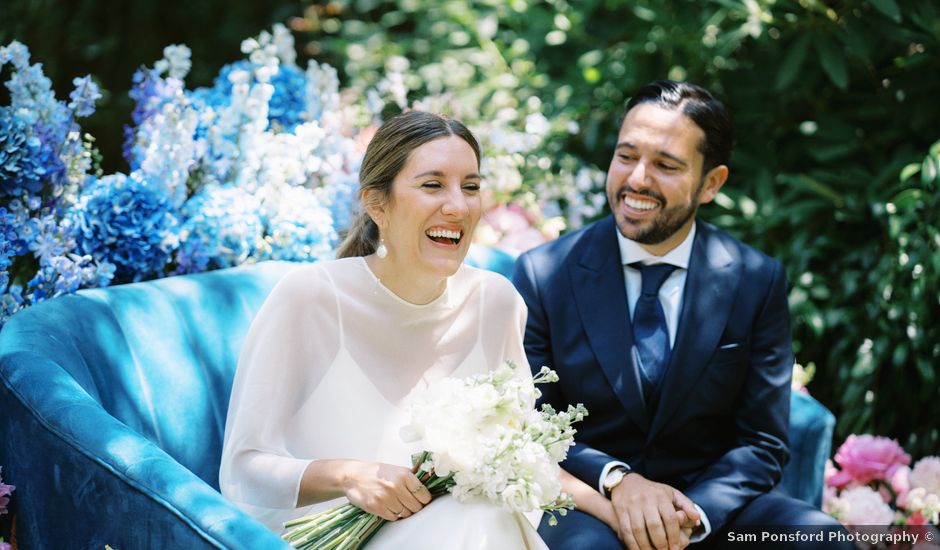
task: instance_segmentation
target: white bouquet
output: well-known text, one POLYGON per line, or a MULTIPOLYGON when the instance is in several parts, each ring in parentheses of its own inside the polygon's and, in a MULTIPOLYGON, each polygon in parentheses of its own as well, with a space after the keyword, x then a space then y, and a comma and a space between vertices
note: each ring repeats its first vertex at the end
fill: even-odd
MULTIPOLYGON (((571 497, 561 492, 559 463, 565 458, 576 431, 571 425, 588 414, 583 405, 569 406, 567 411, 557 412, 547 405, 536 411, 535 402, 540 393, 533 384, 558 381, 557 375, 545 366, 534 378, 519 375, 513 362, 508 361, 492 372, 463 379, 445 378, 412 395, 409 404, 411 423, 402 430, 403 439, 422 442, 425 451, 413 457, 414 471, 435 498, 449 491, 459 501, 482 497, 512 512, 546 511, 564 513, 574 507, 571 497)), ((386 521, 351 504, 342 506, 288 522, 284 527, 294 527, 283 536, 295 548, 355 549, 361 547, 386 521)), ((556 522, 553 514, 549 523, 556 522)))

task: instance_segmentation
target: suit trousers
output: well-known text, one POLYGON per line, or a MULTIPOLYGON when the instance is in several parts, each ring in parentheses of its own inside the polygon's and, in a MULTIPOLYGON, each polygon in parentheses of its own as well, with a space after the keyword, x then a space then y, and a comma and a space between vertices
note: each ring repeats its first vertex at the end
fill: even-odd
MULTIPOLYGON (((693 550, 734 549, 741 550, 757 548, 766 549, 833 550, 853 550, 856 546, 842 538, 829 533, 846 533, 844 528, 832 517, 804 502, 793 498, 776 489, 754 499, 746 506, 722 529, 713 533, 706 539, 689 547, 693 550)), ((558 516, 558 525, 549 527, 546 514, 539 525, 538 532, 551 550, 619 550, 624 548, 613 530, 599 520, 585 513, 571 510, 565 517, 558 516)))

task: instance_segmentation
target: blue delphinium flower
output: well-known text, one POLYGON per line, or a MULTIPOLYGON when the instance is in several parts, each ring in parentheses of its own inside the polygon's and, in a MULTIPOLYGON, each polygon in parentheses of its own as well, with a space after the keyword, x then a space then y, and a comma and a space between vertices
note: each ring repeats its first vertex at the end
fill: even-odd
POLYGON ((75 114, 76 117, 86 117, 91 115, 95 109, 95 102, 102 97, 97 84, 92 81, 90 76, 73 78, 73 85, 76 87, 70 95, 70 102, 68 106, 75 114))
POLYGON ((162 186, 143 181, 138 177, 117 173, 100 179, 86 189, 70 214, 75 224, 77 248, 82 253, 115 265, 115 279, 122 281, 137 281, 162 274, 177 244, 178 219, 162 186))
POLYGON ((128 95, 136 102, 131 115, 134 126, 125 126, 124 131, 125 138, 124 147, 124 155, 132 170, 136 169, 141 161, 140 155, 136 148, 138 144, 136 130, 143 122, 157 115, 166 103, 174 100, 182 89, 182 81, 173 78, 163 79, 158 70, 142 67, 135 72, 132 78, 133 85, 128 95))
POLYGON ((183 211, 186 218, 180 230, 180 244, 177 254, 178 273, 189 273, 238 265, 255 256, 259 247, 263 245, 263 223, 260 215, 261 205, 257 197, 236 186, 209 186, 186 202, 183 211))
MULTIPOLYGON (((304 122, 304 113, 307 108, 307 76, 301 69, 292 65, 280 65, 269 82, 274 88, 274 92, 269 102, 268 121, 276 124, 279 131, 292 132, 297 125, 304 122)), ((252 63, 248 61, 239 61, 222 67, 212 87, 198 89, 192 92, 193 99, 208 107, 216 108, 229 105, 231 101, 232 89, 233 85, 229 77, 235 71, 252 72, 252 63)))

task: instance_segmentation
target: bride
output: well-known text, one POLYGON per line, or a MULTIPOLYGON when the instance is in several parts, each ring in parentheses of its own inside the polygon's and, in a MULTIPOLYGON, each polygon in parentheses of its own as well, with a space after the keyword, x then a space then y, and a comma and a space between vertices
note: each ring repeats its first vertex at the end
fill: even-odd
POLYGON ((485 502, 459 503, 448 495, 434 500, 411 471, 411 454, 420 450, 404 443, 398 432, 407 421, 402 403, 412 391, 442 377, 463 377, 490 371, 507 359, 528 365, 522 344, 527 309, 509 281, 502 276, 462 264, 481 213, 480 149, 475 138, 461 122, 429 113, 412 111, 391 119, 380 128, 366 150, 360 173, 360 198, 365 209, 338 253, 340 259, 307 265, 294 270, 277 285, 252 324, 237 368, 227 420, 220 474, 221 492, 275 531, 282 531, 282 522, 348 501, 391 522, 378 531, 368 548, 546 548, 530 523, 523 517, 485 502))

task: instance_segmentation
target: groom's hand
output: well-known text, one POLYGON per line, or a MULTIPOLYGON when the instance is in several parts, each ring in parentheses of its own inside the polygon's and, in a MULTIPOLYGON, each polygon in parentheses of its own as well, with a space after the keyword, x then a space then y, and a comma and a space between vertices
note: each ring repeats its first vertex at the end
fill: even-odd
POLYGON ((677 550, 688 545, 689 528, 700 520, 699 514, 690 500, 677 490, 667 485, 648 480, 636 472, 631 472, 624 479, 611 493, 611 500, 619 522, 618 536, 630 550, 677 550))

